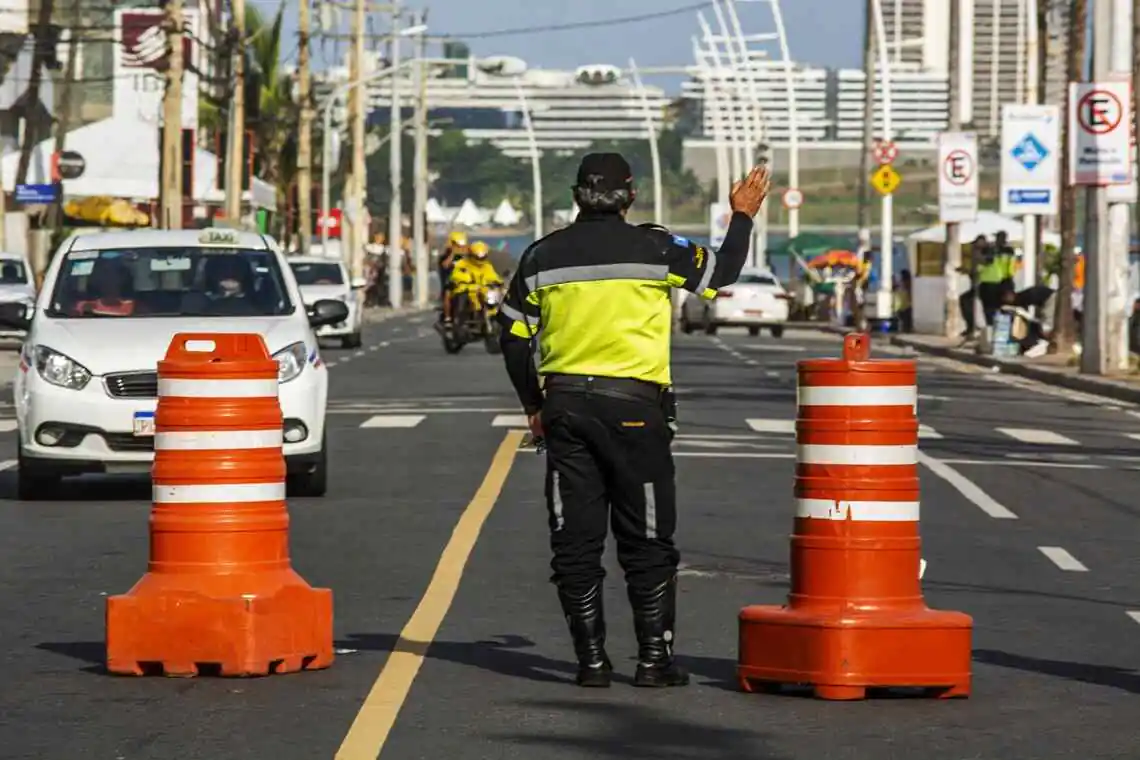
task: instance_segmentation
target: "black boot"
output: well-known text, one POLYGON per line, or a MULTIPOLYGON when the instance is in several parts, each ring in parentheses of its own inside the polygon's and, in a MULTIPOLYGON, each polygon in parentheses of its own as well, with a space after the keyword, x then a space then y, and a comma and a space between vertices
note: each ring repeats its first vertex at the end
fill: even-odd
POLYGON ((583 687, 606 688, 611 685, 612 665, 605 651, 606 630, 605 626, 602 585, 599 583, 582 594, 571 594, 559 588, 559 597, 571 634, 578 663, 576 683, 583 687))
POLYGON ((688 673, 676 664, 673 657, 676 599, 676 575, 667 581, 647 591, 639 591, 629 587, 628 592, 633 611, 635 630, 639 648, 638 664, 634 681, 636 687, 661 687, 684 686, 689 683, 688 673))

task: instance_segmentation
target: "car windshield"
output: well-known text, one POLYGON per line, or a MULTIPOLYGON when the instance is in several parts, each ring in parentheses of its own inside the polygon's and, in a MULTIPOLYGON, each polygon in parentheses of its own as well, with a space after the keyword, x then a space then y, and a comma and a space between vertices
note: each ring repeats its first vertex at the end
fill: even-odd
POLYGON ((290 264, 298 286, 317 285, 343 285, 344 281, 340 265, 335 263, 294 262, 290 264))
POLYGON ((22 262, 8 260, 0 262, 0 285, 22 285, 28 283, 26 270, 22 262))
POLYGON ((285 285, 276 255, 270 251, 227 248, 166 247, 70 252, 62 263, 47 313, 52 317, 75 318, 108 317, 204 317, 279 316, 292 313, 294 308, 285 285))
POLYGON ((778 284, 774 277, 768 275, 756 274, 743 274, 738 278, 738 283, 743 284, 756 284, 776 286, 778 284))

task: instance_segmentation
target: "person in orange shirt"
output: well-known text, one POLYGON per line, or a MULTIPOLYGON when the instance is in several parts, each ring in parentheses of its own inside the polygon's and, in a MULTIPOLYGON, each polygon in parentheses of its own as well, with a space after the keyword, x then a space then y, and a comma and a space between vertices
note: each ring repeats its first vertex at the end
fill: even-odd
POLYGON ((135 301, 128 297, 133 289, 132 275, 128 268, 117 261, 102 258, 95 261, 94 266, 87 283, 88 296, 94 296, 76 302, 73 309, 76 316, 131 316, 135 309, 135 301))

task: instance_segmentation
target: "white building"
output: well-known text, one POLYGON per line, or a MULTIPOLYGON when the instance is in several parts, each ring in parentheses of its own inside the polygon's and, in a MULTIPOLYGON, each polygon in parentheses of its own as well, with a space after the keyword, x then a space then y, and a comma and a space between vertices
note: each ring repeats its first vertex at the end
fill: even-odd
MULTIPOLYGON (((900 143, 934 143, 938 133, 948 128, 949 94, 948 81, 945 75, 920 71, 916 65, 902 64, 890 67, 891 116, 894 141, 900 143)), ((862 70, 844 69, 836 72, 835 98, 833 115, 835 128, 832 138, 840 142, 857 142, 862 141, 865 87, 866 76, 862 70)), ((876 72, 875 80, 874 133, 881 134, 885 109, 882 77, 876 72)))
MULTIPOLYGON (((524 123, 522 101, 528 103, 539 151, 577 152, 597 141, 646 139, 648 120, 658 131, 662 128, 669 99, 660 87, 644 86, 648 110, 639 91, 619 68, 603 65, 584 66, 574 71, 528 69, 519 59, 507 59, 523 65, 517 76, 490 75, 468 63, 466 76, 445 76, 437 69, 426 86, 430 121, 436 127, 461 128, 469 141, 488 141, 511 156, 528 157, 531 153, 524 123)), ((370 122, 386 124, 389 116, 392 79, 378 81, 369 87, 370 122)), ((411 118, 415 88, 409 71, 395 79, 403 105, 403 119, 411 118)), ((347 81, 347 69, 334 69, 316 86, 318 100, 324 100, 333 85, 347 81)), ((339 105, 333 117, 342 124, 346 109, 339 105)))

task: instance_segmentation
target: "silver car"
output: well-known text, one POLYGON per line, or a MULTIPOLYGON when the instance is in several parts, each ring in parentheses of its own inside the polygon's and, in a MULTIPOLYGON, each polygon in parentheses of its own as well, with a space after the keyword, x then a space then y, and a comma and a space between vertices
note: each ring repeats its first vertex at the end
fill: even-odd
MULTIPOLYGON (((34 303, 36 298, 36 290, 28 262, 20 255, 0 252, 0 303, 22 302, 30 305, 34 303)), ((0 339, 23 339, 26 335, 26 331, 0 326, 0 339)))

